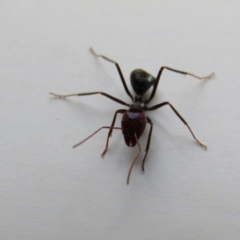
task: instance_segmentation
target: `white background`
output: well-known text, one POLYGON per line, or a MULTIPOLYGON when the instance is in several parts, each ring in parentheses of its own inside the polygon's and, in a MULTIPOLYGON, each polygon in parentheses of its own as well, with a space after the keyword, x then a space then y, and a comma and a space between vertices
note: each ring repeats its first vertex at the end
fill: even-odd
MULTIPOLYGON (((240 163, 239 130, 240 76, 239 71, 240 41, 240 3, 236 1, 135 1, 116 1, 104 0, 100 1, 54 0, 47 1, 25 0, 0 1, 0 134, 1 138, 0 161, 0 239, 8 239, 139 239, 240 239, 240 163), (136 68, 142 68, 156 76, 159 68, 164 65, 204 76, 214 71, 217 76, 206 82, 164 70, 156 96, 149 106, 165 101, 170 101, 187 121, 200 141, 209 146, 207 152, 198 146, 187 129, 168 106, 152 112, 147 113, 154 123, 152 141, 145 167, 145 173, 141 173, 141 163, 149 129, 148 125, 140 141, 143 151, 132 171, 130 185, 125 185, 129 167, 139 149, 126 147, 121 131, 116 130, 110 140, 109 150, 104 158, 100 156, 105 146, 107 130, 103 130, 83 145, 73 150, 71 146, 86 137, 99 127, 110 125, 115 111, 124 107, 100 95, 70 98, 66 100, 55 99, 49 95, 50 91, 61 94, 94 91, 104 91, 130 103, 114 65, 101 59, 95 59, 89 52, 90 45, 98 52, 119 62, 129 87, 129 73, 136 68)), ((116 125, 120 127, 120 117, 116 125)))

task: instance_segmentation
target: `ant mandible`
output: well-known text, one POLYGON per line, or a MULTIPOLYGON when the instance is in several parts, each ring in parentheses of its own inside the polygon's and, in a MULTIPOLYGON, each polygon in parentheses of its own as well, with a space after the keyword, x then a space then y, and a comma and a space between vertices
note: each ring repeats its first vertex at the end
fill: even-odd
POLYGON ((105 148, 101 156, 104 156, 108 148, 109 140, 112 133, 113 129, 118 129, 122 130, 124 137, 126 145, 130 147, 135 147, 133 146, 138 145, 139 150, 130 167, 127 178, 127 184, 129 184, 130 176, 133 167, 141 151, 139 140, 145 128, 147 123, 151 126, 149 132, 146 146, 145 153, 142 163, 142 171, 144 171, 144 166, 150 145, 153 126, 151 119, 145 115, 144 111, 150 111, 158 109, 164 106, 168 105, 180 119, 187 127, 193 137, 199 145, 205 149, 208 147, 201 143, 195 136, 193 132, 188 124, 172 105, 171 103, 167 102, 163 102, 159 104, 155 105, 151 107, 146 107, 148 105, 155 95, 161 75, 164 69, 166 69, 178 73, 191 76, 198 79, 202 80, 206 80, 212 77, 215 74, 213 73, 205 77, 200 77, 188 72, 182 71, 177 70, 166 66, 161 67, 156 78, 142 69, 137 69, 132 71, 130 75, 130 79, 131 85, 136 95, 133 97, 128 88, 119 65, 117 62, 103 55, 96 54, 94 50, 90 48, 91 53, 96 57, 100 57, 112 63, 114 63, 117 69, 124 88, 127 94, 132 100, 132 104, 129 104, 104 92, 93 92, 72 94, 66 95, 62 95, 51 93, 50 94, 56 97, 60 98, 64 98, 74 96, 84 96, 89 95, 100 94, 118 103, 129 107, 129 110, 124 109, 120 109, 115 112, 111 126, 104 126, 100 128, 85 139, 73 146, 74 148, 80 145, 86 141, 102 129, 109 129, 105 148), (121 127, 114 127, 117 115, 118 114, 123 114, 121 123, 121 127), (153 89, 148 99, 144 98, 144 94, 153 86, 153 89))

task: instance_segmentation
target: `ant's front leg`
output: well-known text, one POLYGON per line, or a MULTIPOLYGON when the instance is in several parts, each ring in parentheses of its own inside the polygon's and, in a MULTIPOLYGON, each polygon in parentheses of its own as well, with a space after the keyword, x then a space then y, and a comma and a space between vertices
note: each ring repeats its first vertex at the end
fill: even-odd
POLYGON ((142 162, 142 171, 146 170, 144 168, 145 161, 148 153, 148 152, 150 145, 152 132, 153 126, 153 124, 150 118, 148 117, 147 116, 147 121, 150 125, 150 129, 149 131, 147 143, 145 151, 145 155, 142 162))
POLYGON ((118 110, 117 110, 114 115, 113 119, 108 135, 106 143, 106 145, 105 149, 101 155, 103 157, 107 151, 108 147, 109 139, 111 135, 114 128, 115 123, 118 112, 119 113, 123 114, 128 110, 122 109, 118 110))

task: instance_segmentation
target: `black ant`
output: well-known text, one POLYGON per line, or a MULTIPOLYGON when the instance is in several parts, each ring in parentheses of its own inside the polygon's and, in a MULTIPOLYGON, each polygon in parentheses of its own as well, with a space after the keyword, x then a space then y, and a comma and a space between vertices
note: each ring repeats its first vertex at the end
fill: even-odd
POLYGON ((120 109, 115 112, 111 126, 105 126, 100 128, 85 139, 77 144, 73 146, 74 148, 78 146, 90 138, 102 129, 109 129, 109 131, 106 143, 106 147, 101 156, 104 156, 108 148, 109 139, 112 133, 113 129, 121 129, 124 136, 125 142, 128 147, 133 147, 137 144, 139 148, 139 152, 133 161, 129 170, 127 178, 127 184, 129 184, 130 175, 134 164, 136 161, 141 151, 141 148, 138 140, 141 136, 148 122, 150 124, 150 128, 144 156, 142 163, 142 171, 144 171, 144 166, 146 158, 150 145, 151 138, 153 126, 151 119, 145 115, 144 111, 150 111, 155 110, 164 106, 168 105, 180 119, 188 128, 193 137, 199 145, 205 149, 208 147, 201 143, 195 136, 189 125, 177 111, 169 102, 165 102, 155 105, 151 107, 146 107, 148 105, 155 95, 161 75, 164 69, 166 69, 178 73, 191 76, 201 80, 205 80, 210 78, 215 74, 213 73, 205 77, 199 77, 193 74, 187 72, 174 69, 165 66, 161 67, 156 78, 142 69, 137 69, 132 71, 130 75, 130 81, 133 89, 136 95, 133 97, 128 88, 119 65, 116 61, 112 60, 107 57, 103 55, 96 54, 92 48, 90 48, 91 53, 96 57, 100 57, 112 63, 114 63, 117 69, 124 88, 127 94, 132 100, 132 104, 129 104, 106 93, 102 92, 93 92, 72 94, 66 95, 62 95, 51 93, 49 93, 56 97, 63 98, 74 96, 84 96, 89 95, 100 94, 111 99, 112 100, 128 107, 128 110, 124 109, 120 109), (117 127, 114 127, 117 115, 118 113, 123 114, 121 125, 121 128, 117 127), (149 98, 148 99, 144 98, 144 95, 153 85, 153 89, 149 98))

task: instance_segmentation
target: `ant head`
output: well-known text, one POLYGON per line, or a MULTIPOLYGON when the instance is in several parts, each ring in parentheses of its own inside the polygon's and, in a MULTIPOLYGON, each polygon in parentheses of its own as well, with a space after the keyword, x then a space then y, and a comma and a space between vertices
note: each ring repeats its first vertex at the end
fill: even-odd
POLYGON ((142 134, 146 126, 146 118, 145 114, 141 111, 137 111, 135 110, 131 111, 131 107, 130 110, 123 114, 121 125, 122 125, 122 130, 124 137, 126 145, 130 147, 134 147, 135 146, 137 142, 136 139, 136 135, 138 139, 142 134))
POLYGON ((130 79, 132 87, 134 91, 137 95, 142 95, 146 93, 150 87, 154 85, 156 79, 152 75, 141 69, 137 69, 133 71, 132 71, 130 75, 130 79))

